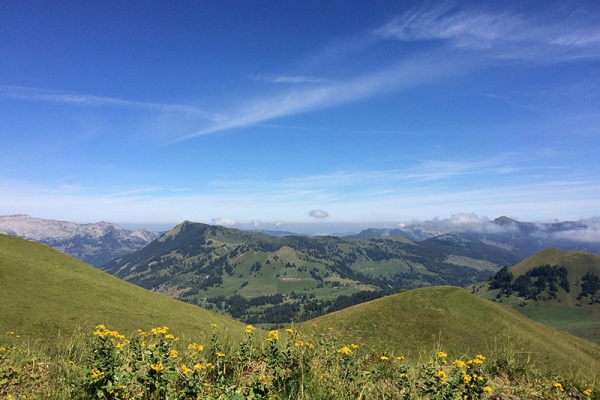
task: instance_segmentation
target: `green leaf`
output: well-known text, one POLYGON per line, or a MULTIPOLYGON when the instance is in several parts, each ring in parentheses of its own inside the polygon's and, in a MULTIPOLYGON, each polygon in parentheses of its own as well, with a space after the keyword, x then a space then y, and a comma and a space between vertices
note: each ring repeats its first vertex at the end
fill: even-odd
POLYGON ((4 385, 8 383, 8 379, 4 378, 5 379, 0 380, 0 385, 4 385))

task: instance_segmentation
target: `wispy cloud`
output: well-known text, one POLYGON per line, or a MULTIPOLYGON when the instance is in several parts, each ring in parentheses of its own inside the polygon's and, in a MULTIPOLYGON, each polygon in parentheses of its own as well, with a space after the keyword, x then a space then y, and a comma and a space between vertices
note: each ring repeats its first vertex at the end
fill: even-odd
MULTIPOLYGON (((600 190, 600 183, 597 179, 581 180, 562 179, 529 181, 522 178, 499 181, 492 179, 491 184, 484 187, 477 185, 469 187, 455 185, 448 179, 407 185, 402 182, 397 171, 392 171, 386 179, 386 171, 379 171, 379 183, 369 186, 361 181, 352 184, 347 181, 344 186, 325 186, 325 182, 334 182, 333 175, 315 183, 310 179, 301 177, 273 183, 265 182, 234 189, 205 186, 201 191, 179 192, 164 191, 151 194, 140 190, 122 191, 112 188, 80 187, 76 190, 63 188, 59 185, 37 184, 0 180, 0 209, 6 214, 23 213, 46 218, 84 222, 96 221, 174 223, 189 220, 230 226, 255 220, 265 224, 273 223, 283 218, 294 223, 312 221, 305 210, 311 210, 315 203, 322 205, 322 210, 335 211, 328 219, 333 223, 355 221, 401 221, 413 218, 429 218, 436 215, 451 215, 460 212, 471 212, 494 217, 502 215, 525 216, 529 219, 578 218, 600 208, 600 200, 596 195, 600 190), (225 214, 225 218, 215 216, 225 214)), ((478 221, 462 216, 453 220, 455 226, 478 226, 478 221)), ((360 177, 368 176, 355 173, 360 177)))
POLYGON ((255 79, 259 81, 262 81, 270 83, 288 83, 292 84, 311 83, 324 83, 330 80, 314 76, 291 75, 277 74, 258 74, 255 79))
POLYGON ((415 41, 445 40, 457 48, 476 50, 491 50, 490 55, 513 58, 532 59, 554 62, 561 60, 577 58, 600 58, 600 27, 590 18, 580 17, 566 17, 560 22, 547 22, 541 17, 535 19, 526 18, 519 14, 510 12, 498 12, 494 13, 475 8, 459 10, 445 6, 426 9, 412 10, 394 18, 391 22, 374 31, 374 35, 383 38, 410 42, 415 41))
POLYGON ((145 102, 141 102, 108 97, 104 97, 66 92, 14 86, 0 86, 0 96, 14 99, 30 101, 39 101, 80 106, 99 107, 106 106, 136 108, 166 112, 173 112, 182 113, 199 119, 218 120, 219 116, 214 114, 210 114, 200 108, 188 105, 145 102))
POLYGON ((326 84, 310 88, 291 90, 281 94, 268 97, 252 99, 227 113, 228 117, 192 134, 179 138, 178 141, 184 140, 211 133, 242 127, 277 118, 335 106, 394 91, 405 89, 419 85, 428 84, 464 71, 470 60, 453 58, 447 55, 433 55, 429 54, 399 63, 390 68, 370 73, 354 78, 330 84, 326 84))

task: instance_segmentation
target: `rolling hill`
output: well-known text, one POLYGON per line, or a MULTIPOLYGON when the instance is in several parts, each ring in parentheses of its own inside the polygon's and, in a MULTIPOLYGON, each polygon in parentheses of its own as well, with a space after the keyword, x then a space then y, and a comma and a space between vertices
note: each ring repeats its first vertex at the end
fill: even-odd
POLYGON ((93 267, 41 244, 6 235, 0 235, 0 315, 0 332, 15 331, 38 338, 44 338, 60 332, 70 334, 78 327, 90 328, 98 324, 104 324, 123 333, 133 332, 138 328, 147 329, 158 326, 168 326, 176 333, 185 333, 192 337, 205 338, 209 335, 211 322, 231 331, 232 336, 243 335, 243 327, 240 323, 195 306, 181 302, 122 281, 93 267))
POLYGON ((461 288, 453 287, 432 287, 411 290, 358 305, 299 324, 298 328, 303 331, 315 330, 314 335, 322 334, 331 328, 340 334, 344 343, 355 343, 396 356, 401 355, 417 359, 426 353, 429 358, 433 351, 444 350, 452 357, 459 358, 464 355, 472 356, 479 354, 525 362, 528 357, 543 369, 573 373, 579 371, 584 374, 595 372, 600 368, 600 347, 562 331, 534 322, 514 310, 496 303, 482 299, 461 288))
POLYGON ((513 264, 520 260, 508 251, 492 246, 462 239, 453 241, 435 241, 419 244, 407 238, 397 237, 370 239, 347 239, 336 237, 309 237, 295 236, 273 237, 268 235, 185 221, 141 250, 116 259, 101 267, 105 271, 145 288, 209 308, 218 309, 233 317, 250 323, 279 324, 306 319, 366 301, 400 289, 434 285, 465 285, 486 279, 502 265, 513 264))
POLYGON ((534 255, 511 267, 500 271, 487 283, 473 285, 469 288, 478 296, 496 301, 513 308, 533 320, 564 330, 593 342, 600 343, 600 256, 582 251, 565 251, 554 248, 549 248, 534 255))

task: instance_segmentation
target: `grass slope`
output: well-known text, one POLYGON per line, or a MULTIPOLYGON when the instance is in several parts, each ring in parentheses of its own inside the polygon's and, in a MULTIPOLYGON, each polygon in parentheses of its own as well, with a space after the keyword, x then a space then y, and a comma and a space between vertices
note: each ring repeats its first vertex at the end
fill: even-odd
POLYGON ((79 326, 90 328, 98 324, 105 324, 110 328, 125 333, 134 331, 138 328, 147 329, 158 326, 168 326, 177 334, 186 333, 188 337, 207 339, 210 334, 210 324, 215 323, 231 332, 233 336, 243 336, 243 326, 239 323, 198 307, 181 302, 122 281, 80 261, 65 255, 44 245, 5 235, 0 235, 0 328, 2 332, 13 331, 39 338, 44 338, 59 331, 70 334, 79 326))
POLYGON ((498 298, 500 289, 490 290, 488 283, 476 284, 469 287, 478 296, 491 300, 500 301, 505 305, 514 308, 524 315, 538 322, 560 329, 593 342, 600 344, 600 303, 590 304, 589 298, 576 299, 581 292, 581 278, 588 273, 593 273, 600 276, 600 256, 584 251, 565 251, 555 248, 549 248, 537 253, 508 269, 513 274, 514 280, 533 268, 542 265, 548 265, 565 267, 568 272, 568 278, 571 288, 569 293, 561 289, 557 292, 555 299, 536 300, 519 298, 516 292, 509 296, 502 295, 498 298))
POLYGON ((417 357, 423 354, 431 354, 432 350, 441 349, 449 353, 450 357, 471 356, 479 353, 491 356, 502 354, 517 358, 531 358, 540 368, 561 373, 592 373, 600 368, 600 347, 562 331, 537 323, 509 308, 474 296, 462 288, 452 287, 429 287, 404 292, 365 303, 300 324, 303 331, 316 322, 316 332, 327 330, 330 326, 346 340, 375 349, 393 351, 394 355, 417 357))

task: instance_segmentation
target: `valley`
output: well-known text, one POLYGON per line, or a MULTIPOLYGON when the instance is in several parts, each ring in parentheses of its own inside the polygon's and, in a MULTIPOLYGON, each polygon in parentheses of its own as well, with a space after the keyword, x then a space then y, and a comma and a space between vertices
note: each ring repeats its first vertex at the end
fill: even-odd
POLYGON ((254 324, 283 324, 305 320, 404 289, 436 285, 463 286, 484 280, 504 265, 511 265, 520 260, 518 256, 500 248, 462 238, 430 239, 419 243, 401 236, 365 239, 348 239, 336 237, 310 237, 295 236, 275 237, 186 221, 139 251, 118 258, 99 268, 129 282, 254 324))

